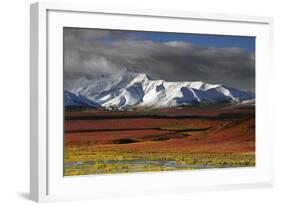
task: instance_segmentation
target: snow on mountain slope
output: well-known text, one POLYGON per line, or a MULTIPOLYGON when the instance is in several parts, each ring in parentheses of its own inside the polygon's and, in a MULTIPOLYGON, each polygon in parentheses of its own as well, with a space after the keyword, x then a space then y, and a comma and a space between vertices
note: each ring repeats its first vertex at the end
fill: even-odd
POLYGON ((64 91, 64 106, 67 107, 88 107, 103 108, 99 104, 90 100, 85 97, 80 95, 80 96, 65 90, 64 91))
POLYGON ((235 88, 228 87, 220 84, 209 84, 201 81, 191 82, 167 82, 163 80, 153 80, 143 73, 136 73, 126 70, 118 75, 112 76, 107 76, 107 77, 94 80, 92 84, 88 86, 72 90, 72 92, 79 96, 83 96, 97 103, 106 108, 114 107, 119 109, 123 109, 131 107, 141 108, 142 107, 157 108, 172 107, 184 105, 203 103, 238 103, 247 100, 251 100, 255 98, 254 94, 248 91, 239 90, 235 88))
MULTIPOLYGON (((121 73, 104 76, 98 76, 94 79, 92 79, 92 83, 84 87, 76 88, 77 89, 72 89, 71 92, 84 96, 91 100, 96 101, 102 98, 108 94, 108 91, 112 92, 112 91, 116 90, 116 91, 123 88, 137 76, 137 73, 124 69, 121 73)), ((106 99, 104 100, 108 100, 110 99, 106 99)))

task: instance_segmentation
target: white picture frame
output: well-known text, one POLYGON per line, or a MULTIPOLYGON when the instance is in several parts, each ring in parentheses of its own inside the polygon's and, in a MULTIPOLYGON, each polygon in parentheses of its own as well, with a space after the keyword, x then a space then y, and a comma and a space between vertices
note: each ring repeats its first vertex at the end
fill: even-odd
POLYGON ((273 19, 269 17, 248 16, 178 11, 165 11, 117 8, 98 8, 94 5, 63 3, 53 3, 39 2, 31 5, 30 20, 30 67, 31 71, 30 96, 30 115, 31 119, 30 136, 30 198, 38 202, 45 201, 111 197, 121 196, 199 191, 273 186, 273 134, 269 127, 273 114, 265 109, 271 106, 267 91, 270 87, 270 77, 272 73, 273 19), (212 34, 239 35, 256 36, 256 94, 257 98, 256 111, 256 168, 238 168, 218 170, 182 171, 154 173, 140 173, 74 177, 63 177, 62 170, 62 162, 63 150, 62 141, 63 131, 62 122, 62 82, 62 30, 63 26, 97 28, 160 31, 175 31, 212 34))

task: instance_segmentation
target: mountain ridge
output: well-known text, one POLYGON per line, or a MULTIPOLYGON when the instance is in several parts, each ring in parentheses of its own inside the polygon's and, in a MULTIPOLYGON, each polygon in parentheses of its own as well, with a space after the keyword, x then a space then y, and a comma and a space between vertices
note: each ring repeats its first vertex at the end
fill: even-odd
POLYGON ((154 80, 144 73, 136 73, 126 70, 118 74, 98 79, 96 79, 92 84, 68 91, 78 96, 82 96, 106 109, 116 108, 122 110, 133 107, 138 108, 142 108, 146 107, 151 108, 160 108, 173 107, 205 103, 238 103, 243 101, 255 99, 255 94, 249 91, 245 91, 219 84, 210 84, 202 81, 170 82, 163 80, 154 80))

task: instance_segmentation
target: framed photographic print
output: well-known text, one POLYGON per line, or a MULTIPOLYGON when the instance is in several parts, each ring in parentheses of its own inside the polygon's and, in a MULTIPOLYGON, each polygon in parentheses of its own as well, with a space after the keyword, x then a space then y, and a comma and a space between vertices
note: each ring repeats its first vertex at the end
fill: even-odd
POLYGON ((36 3, 31 6, 31 171, 31 199, 37 201, 63 200, 179 192, 271 186, 273 182, 271 114, 268 110, 270 106, 268 89, 270 89, 272 37, 272 19, 268 17, 257 17, 198 13, 178 11, 164 11, 112 8, 97 8, 93 5, 50 3, 36 3))

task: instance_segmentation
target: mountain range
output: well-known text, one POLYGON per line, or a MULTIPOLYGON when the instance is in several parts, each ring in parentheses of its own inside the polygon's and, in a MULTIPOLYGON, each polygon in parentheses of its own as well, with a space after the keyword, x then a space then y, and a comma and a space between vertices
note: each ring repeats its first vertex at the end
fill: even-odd
POLYGON ((202 81, 186 82, 168 82, 164 80, 155 80, 143 73, 137 73, 127 70, 125 70, 116 75, 98 76, 90 81, 87 85, 69 90, 64 90, 64 105, 67 107, 89 107, 124 110, 130 108, 160 108, 173 107, 205 103, 205 104, 222 103, 240 103, 255 99, 255 94, 249 91, 246 91, 230 87, 220 84, 210 84, 202 81))

